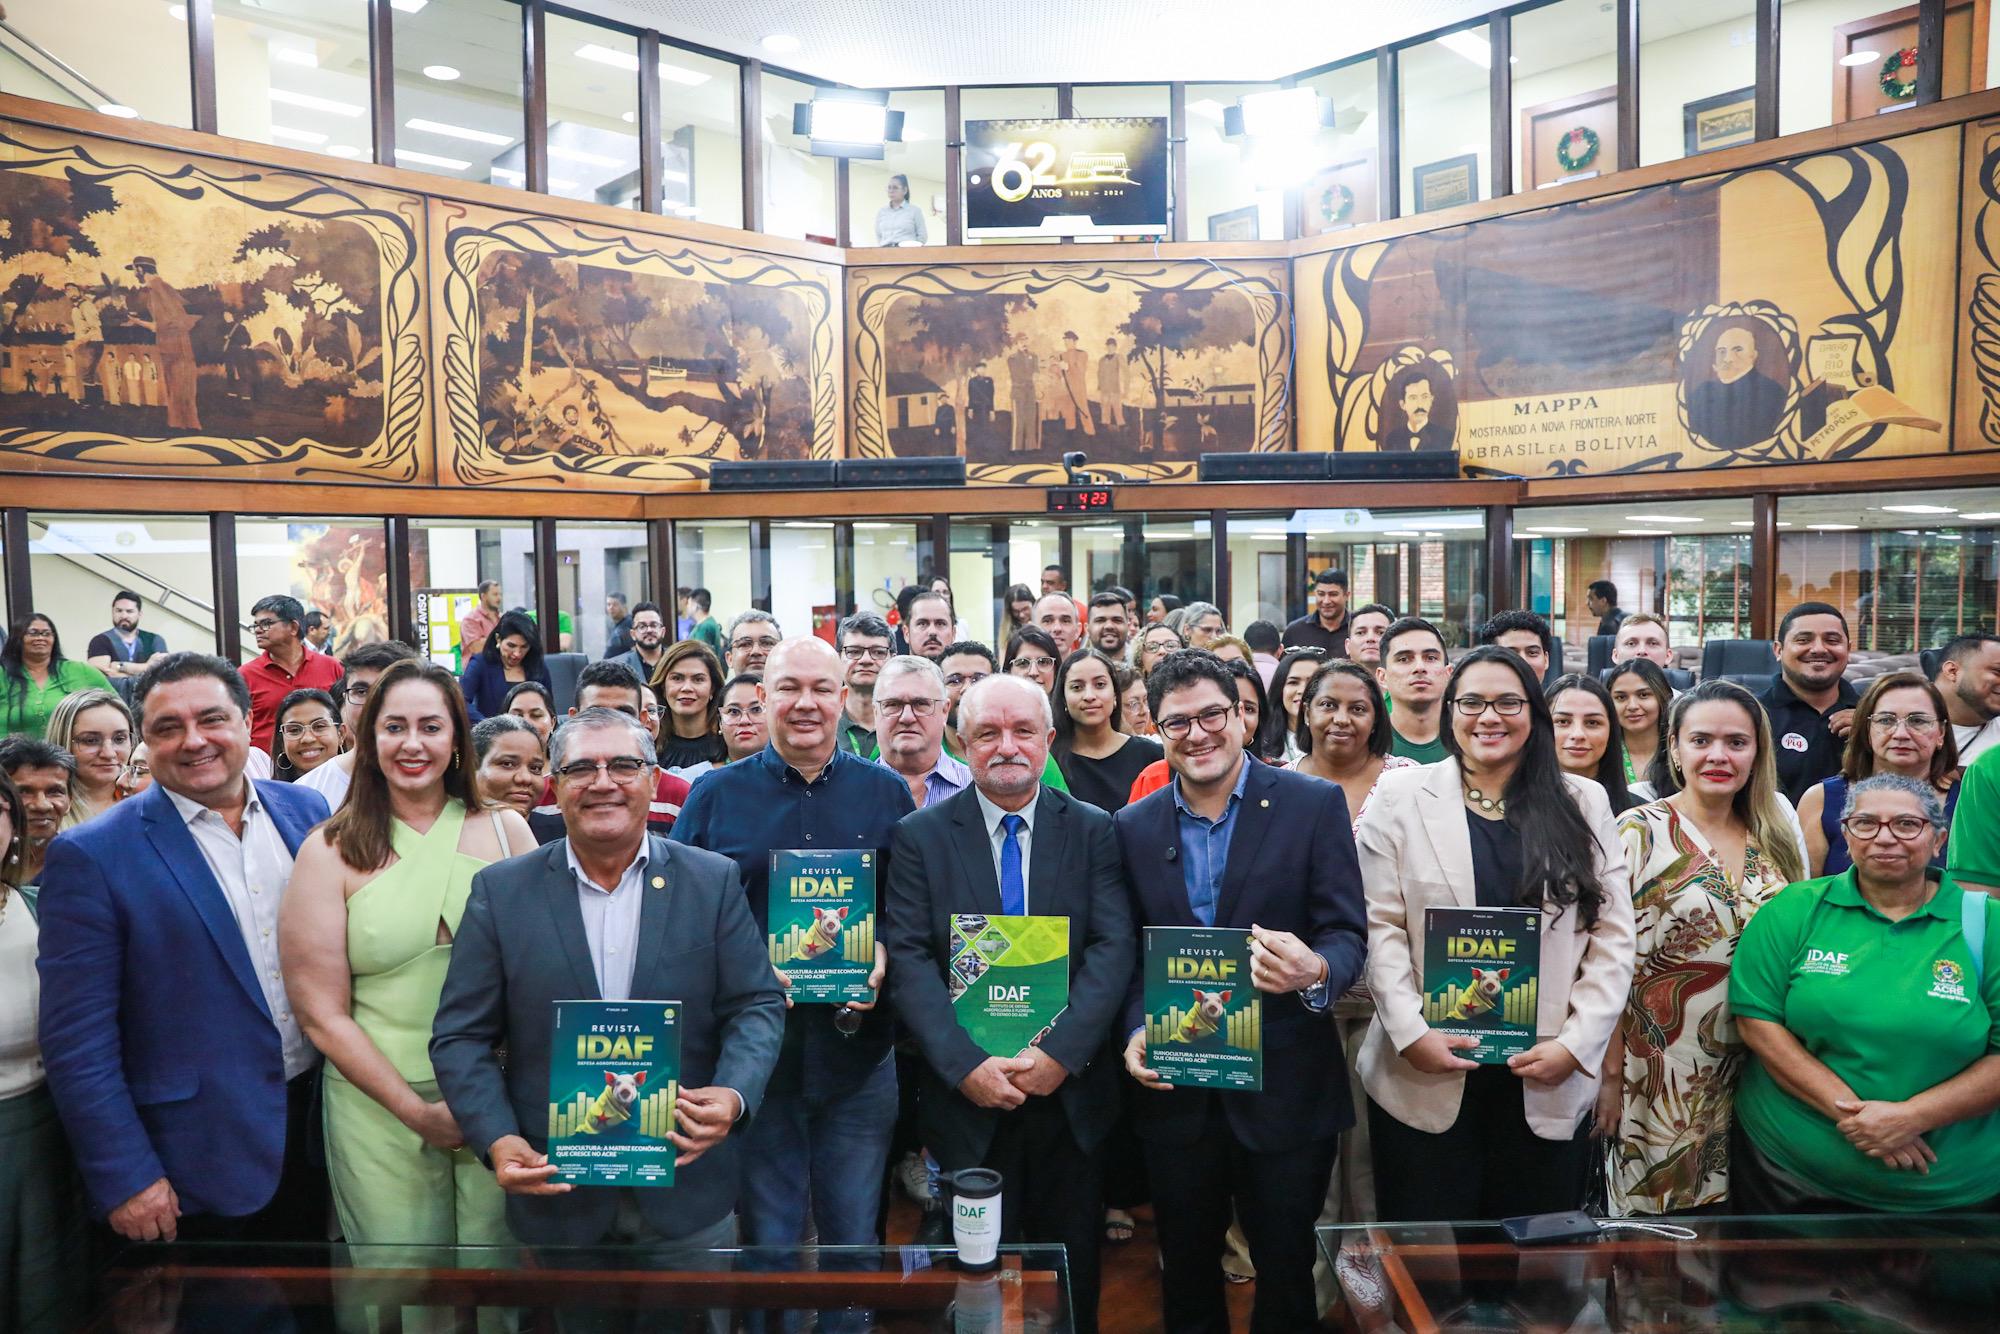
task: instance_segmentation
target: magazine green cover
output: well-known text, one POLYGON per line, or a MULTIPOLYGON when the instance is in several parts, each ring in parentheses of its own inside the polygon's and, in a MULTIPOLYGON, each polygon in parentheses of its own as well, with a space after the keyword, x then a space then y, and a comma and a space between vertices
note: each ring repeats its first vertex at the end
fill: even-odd
POLYGON ((1424 929, 1424 1017, 1430 1028, 1480 1038, 1479 1047, 1455 1053, 1480 1063, 1496 1064, 1533 1046, 1536 1040, 1541 911, 1533 908, 1427 908, 1424 929))
POLYGON ((1243 929, 1148 927, 1144 935, 1143 980, 1148 1066, 1170 1085, 1257 1092, 1262 1089, 1261 996, 1251 983, 1250 933, 1243 929))
POLYGON ((677 1148, 666 1136, 673 1127, 680 1069, 679 1001, 616 1001, 566 1000, 555 1003, 547 1151, 550 1162, 559 1168, 556 1179, 577 1185, 672 1186, 677 1148))
POLYGON ((956 1020, 985 1052, 996 1056, 1013 1057, 1043 1037, 1067 1005, 1069 986, 1069 918, 1060 916, 957 914, 951 919, 949 989, 956 1020))
POLYGON ((767 930, 770 962, 792 980, 788 996, 793 1003, 838 1003, 875 998, 866 983, 876 957, 876 853, 872 850, 774 850, 771 854, 767 930))

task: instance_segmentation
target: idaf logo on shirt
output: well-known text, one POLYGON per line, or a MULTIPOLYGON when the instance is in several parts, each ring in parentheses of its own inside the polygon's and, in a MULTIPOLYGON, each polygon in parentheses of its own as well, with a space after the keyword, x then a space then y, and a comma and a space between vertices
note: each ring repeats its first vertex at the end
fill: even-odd
POLYGON ((1808 948, 1800 970, 1802 974, 1841 976, 1848 972, 1849 953, 1808 948))

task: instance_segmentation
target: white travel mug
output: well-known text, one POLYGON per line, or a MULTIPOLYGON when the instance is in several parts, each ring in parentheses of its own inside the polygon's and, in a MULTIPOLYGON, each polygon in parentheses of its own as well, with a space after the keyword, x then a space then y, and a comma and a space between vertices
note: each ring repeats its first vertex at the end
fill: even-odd
POLYGON ((961 1267, 970 1270, 989 1270, 997 1267, 999 1241, 1002 1229, 1002 1178, 1000 1172, 974 1167, 941 1177, 949 1192, 953 1240, 961 1267))

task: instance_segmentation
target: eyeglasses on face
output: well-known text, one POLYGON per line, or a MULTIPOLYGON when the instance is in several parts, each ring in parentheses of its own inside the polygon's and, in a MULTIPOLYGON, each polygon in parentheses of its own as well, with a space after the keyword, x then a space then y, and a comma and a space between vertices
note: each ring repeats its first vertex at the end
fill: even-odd
POLYGON ((1872 714, 1868 720, 1872 730, 1891 735, 1900 726, 1905 726, 1912 732, 1927 731, 1938 725, 1937 716, 1922 712, 1900 715, 1890 712, 1872 714))
POLYGON ((1020 675, 1043 671, 1053 670, 1058 664, 1056 659, 1046 656, 1018 656, 1009 663, 1008 671, 1013 674, 1020 675))
POLYGON ((721 709, 720 716, 725 722, 738 723, 754 719, 761 719, 764 715, 764 710, 761 704, 752 704, 747 706, 727 706, 721 709))
POLYGON ((886 661, 891 655, 890 648, 883 646, 866 646, 850 645, 841 650, 842 656, 849 661, 868 660, 878 662, 886 661))
POLYGON ((1454 706, 1461 715, 1470 718, 1477 717, 1489 708, 1502 717, 1518 716, 1528 705, 1528 701, 1520 695, 1505 695, 1491 700, 1477 695, 1458 696, 1454 701, 1454 706))
POLYGON ((732 651, 743 652, 758 650, 770 651, 776 648, 779 642, 775 637, 766 636, 757 638, 740 638, 732 641, 730 646, 732 651))
POLYGON ((259 618, 252 621, 253 632, 267 632, 277 626, 286 622, 275 618, 259 618))
POLYGON ((600 772, 608 772, 614 782, 622 786, 636 782, 649 766, 644 760, 636 757, 622 756, 603 761, 573 761, 554 770, 556 777, 566 782, 583 783, 593 781, 600 772))
POLYGON ((1849 836, 1865 842, 1875 839, 1884 828, 1888 829, 1896 840, 1903 842, 1914 841, 1933 829, 1930 821, 1920 816, 1906 815, 1886 819, 1870 814, 1856 814, 1841 821, 1841 827, 1849 836))
POLYGON ((898 699, 876 699, 877 710, 889 717, 896 717, 907 708, 916 718, 929 718, 942 706, 943 701, 927 698, 900 698, 898 699))
POLYGON ((40 626, 32 626, 22 632, 22 639, 54 639, 55 631, 51 628, 40 626))
POLYGON ((1212 734, 1222 731, 1240 706, 1234 705, 1222 706, 1218 705, 1203 710, 1193 715, 1174 715, 1156 720, 1156 728, 1168 738, 1176 741, 1185 739, 1197 725, 1203 732, 1212 734))
POLYGON ((294 739, 310 734, 316 736, 330 735, 337 730, 338 725, 334 720, 322 718, 308 723, 289 722, 280 726, 279 731, 283 737, 294 739))

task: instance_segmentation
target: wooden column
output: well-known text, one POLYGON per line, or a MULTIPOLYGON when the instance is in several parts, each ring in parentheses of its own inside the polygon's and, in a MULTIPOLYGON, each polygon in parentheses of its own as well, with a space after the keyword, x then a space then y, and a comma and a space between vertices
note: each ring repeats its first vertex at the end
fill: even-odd
POLYGON ((1232 576, 1231 557, 1228 545, 1228 510, 1223 507, 1210 510, 1212 582, 1213 601, 1222 612, 1224 621, 1240 637, 1241 631, 1234 620, 1232 605, 1232 576))
POLYGON ((394 87, 395 71, 393 49, 394 12, 389 0, 369 0, 368 23, 370 66, 370 108, 374 161, 380 165, 395 166, 396 126, 394 108, 394 87))
MULTIPOLYGON (((655 519, 647 521, 649 561, 649 590, 643 595, 661 605, 663 618, 671 632, 677 624, 680 611, 679 606, 674 520, 655 519)), ((679 637, 670 633, 668 643, 679 637)))
POLYGON ((1513 508, 1507 505, 1491 505, 1486 508, 1486 554, 1489 616, 1514 607, 1513 577, 1513 508))
POLYGON ((833 524, 833 567, 836 616, 837 620, 852 614, 858 609, 855 603, 855 523, 850 520, 840 520, 833 524))
POLYGON ((1169 86, 1169 143, 1172 186, 1170 239, 1177 242, 1188 241, 1188 220, 1186 203, 1189 189, 1187 105, 1185 82, 1176 81, 1169 86))
POLYGON ((1779 78, 1781 14, 1780 0, 1756 0, 1754 24, 1755 68, 1754 136, 1759 142, 1778 136, 1780 96, 1779 78))
POLYGON ((944 106, 946 210, 946 244, 963 245, 964 221, 964 187, 963 144, 960 89, 955 85, 944 88, 944 106))
POLYGON ((539 518, 533 522, 534 542, 534 604, 545 653, 552 654, 560 651, 560 623, 557 519, 539 518))
POLYGON ((4 575, 8 618, 17 621, 33 609, 29 534, 26 508, 9 507, 0 511, 0 557, 4 557, 4 575))
POLYGON ((235 513, 212 513, 209 518, 211 579, 216 618, 215 641, 217 654, 232 665, 242 662, 242 626, 238 583, 236 517, 235 513))
MULTIPOLYGON (((769 519, 752 519, 747 524, 751 569, 750 578, 752 607, 769 613, 772 609, 772 560, 771 556, 772 524, 769 519)), ((803 633, 795 627, 791 633, 803 633)))
POLYGON ((1917 52, 1917 78, 1914 100, 1919 105, 1939 101, 1942 94, 1942 73, 1945 56, 1945 24, 1946 0, 1918 0, 1917 52))
POLYGON ((1377 50, 1378 210, 1381 221, 1401 216, 1399 191, 1400 177, 1400 152, 1399 59, 1395 48, 1385 46, 1377 50))
POLYGON ((547 128, 546 11, 543 0, 524 0, 522 37, 524 112, 524 169, 527 191, 544 194, 548 191, 547 128))
POLYGON ((650 213, 661 213, 663 180, 662 99, 659 69, 660 57, 659 33, 649 30, 641 33, 638 40, 639 80, 637 113, 640 151, 639 175, 640 209, 650 213))
POLYGON ((1617 84, 1617 170, 1627 170, 1639 166, 1640 148, 1639 127, 1640 33, 1639 0, 1615 0, 1617 7, 1615 25, 1617 84))
POLYGON ((750 231, 761 231, 763 226, 763 183, 762 176, 763 154, 761 134, 763 64, 760 60, 750 59, 742 65, 740 89, 740 140, 742 156, 743 190, 742 227, 750 231))
POLYGON ((408 516, 393 516, 385 520, 385 563, 388 574, 389 637, 421 649, 421 628, 415 624, 411 570, 411 524, 408 516))
POLYGON ((188 35, 191 79, 191 126, 198 133, 217 134, 219 121, 214 35, 213 0, 188 0, 185 6, 188 35))
MULTIPOLYGON (((1285 586, 1282 596, 1283 618, 1288 622, 1304 614, 1306 609, 1307 536, 1302 532, 1288 532, 1286 536, 1285 555, 1285 586)), ((1378 601, 1388 601, 1378 596, 1378 601)))
POLYGON ((838 246, 846 247, 852 244, 850 222, 850 168, 849 159, 842 157, 835 160, 835 242, 838 246))
POLYGON ((1489 18, 1489 39, 1491 54, 1489 93, 1491 198, 1500 199, 1515 192, 1514 179, 1511 50, 1511 17, 1503 11, 1489 18))
POLYGON ((1779 549, 1777 526, 1777 494, 1766 491, 1753 495, 1751 561, 1750 634, 1754 639, 1770 639, 1775 637, 1777 622, 1775 602, 1778 582, 1779 549))
POLYGON ((950 574, 951 532, 952 518, 949 513, 940 513, 932 516, 929 522, 929 533, 933 556, 933 566, 932 577, 943 577, 949 580, 950 574))

